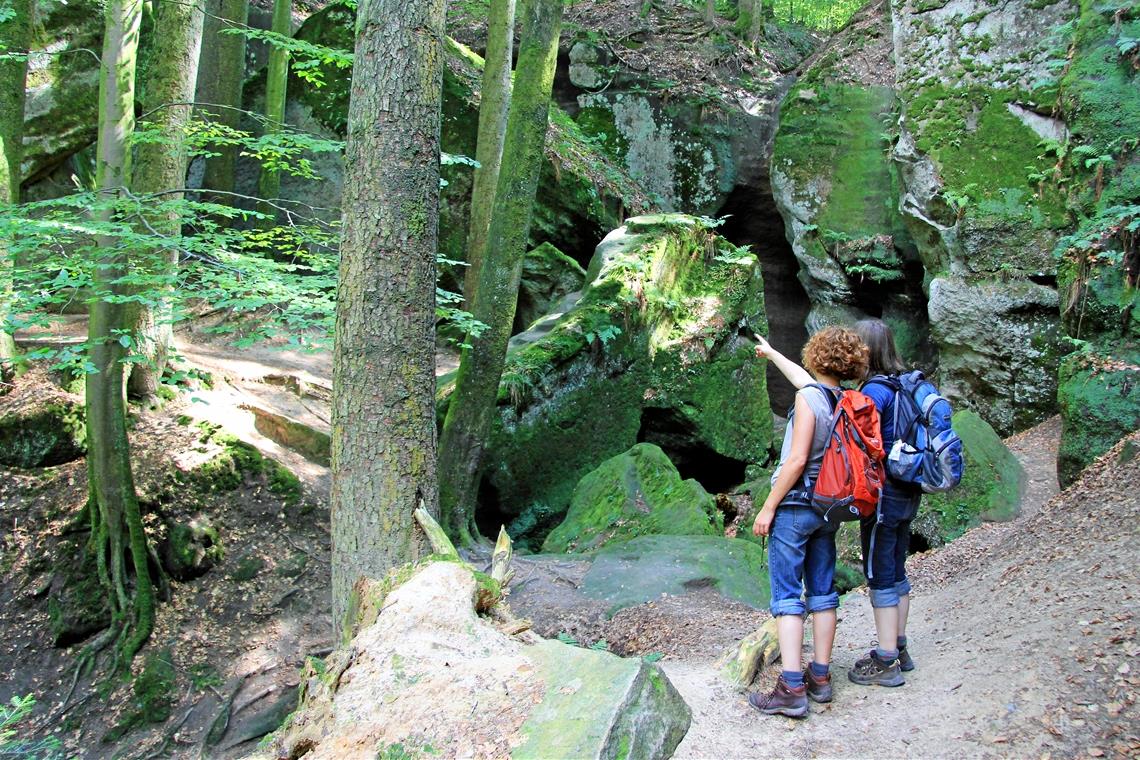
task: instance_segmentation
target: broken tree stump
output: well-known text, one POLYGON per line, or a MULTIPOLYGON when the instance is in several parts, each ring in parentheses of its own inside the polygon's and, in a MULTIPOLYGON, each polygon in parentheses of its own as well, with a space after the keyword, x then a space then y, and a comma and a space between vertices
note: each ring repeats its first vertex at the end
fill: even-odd
POLYGON ((772 618, 754 632, 744 638, 736 649, 729 650, 719 663, 719 671, 722 678, 739 689, 745 689, 754 681, 760 669, 774 662, 779 656, 779 646, 776 628, 776 620, 772 618))

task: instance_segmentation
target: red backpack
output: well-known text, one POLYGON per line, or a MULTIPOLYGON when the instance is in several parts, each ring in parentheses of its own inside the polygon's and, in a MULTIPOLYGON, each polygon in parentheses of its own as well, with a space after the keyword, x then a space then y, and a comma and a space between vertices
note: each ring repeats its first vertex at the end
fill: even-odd
POLYGON ((885 478, 884 461, 885 456, 881 436, 879 414, 872 400, 861 392, 850 390, 840 391, 837 399, 834 390, 818 384, 812 384, 824 392, 832 406, 829 437, 818 476, 813 487, 812 505, 826 522, 833 518, 840 521, 858 519, 876 514, 885 478))

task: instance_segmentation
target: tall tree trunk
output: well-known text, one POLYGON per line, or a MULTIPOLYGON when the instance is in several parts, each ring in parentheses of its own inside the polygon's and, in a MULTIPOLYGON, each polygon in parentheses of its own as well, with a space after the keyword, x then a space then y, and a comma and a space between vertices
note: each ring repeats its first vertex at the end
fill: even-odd
POLYGON ((711 25, 714 24, 716 17, 716 0, 706 0, 705 9, 705 22, 711 25))
MULTIPOLYGON (((0 205, 16 204, 20 201, 22 142, 24 130, 24 112, 27 60, 10 60, 0 60, 0 205)), ((11 252, 0 241, 0 382, 6 373, 6 367, 17 354, 12 335, 3 329, 8 316, 12 293, 11 264, 11 252)), ((0 24, 0 53, 28 51, 31 39, 31 0, 11 0, 14 16, 0 24)))
MULTIPOLYGON (((214 121, 233 129, 239 128, 243 97, 243 87, 245 75, 246 39, 243 35, 218 33, 223 29, 247 26, 249 5, 248 0, 218 0, 209 4, 218 18, 212 18, 206 38, 208 42, 204 47, 201 69, 209 78, 200 98, 211 105, 203 106, 203 112, 209 114, 214 121)), ((218 146, 216 151, 219 155, 207 159, 203 179, 203 188, 230 193, 234 190, 236 161, 239 150, 238 146, 218 146)), ((230 202, 230 198, 223 198, 222 202, 230 202)))
POLYGON ((519 284, 542 162, 562 13, 562 0, 524 0, 520 1, 521 39, 501 169, 473 312, 488 328, 464 350, 440 441, 440 488, 444 525, 460 543, 470 544, 474 534, 474 509, 483 448, 490 429, 516 306, 519 284))
POLYGON ((474 172, 470 220, 466 250, 468 266, 464 283, 464 297, 468 310, 474 302, 498 178, 506 131, 511 88, 511 68, 514 32, 515 0, 491 0, 485 63, 481 88, 476 159, 480 165, 474 172))
MULTIPOLYGON (((155 10, 154 35, 146 79, 141 88, 147 97, 142 107, 149 121, 160 130, 164 141, 143 143, 137 147, 130 183, 136 196, 169 191, 184 186, 187 164, 185 129, 191 118, 202 38, 205 14, 200 2, 160 2, 155 10)), ((132 397, 147 398, 156 393, 173 339, 169 301, 159 293, 158 299, 134 305, 129 316, 133 329, 133 352, 146 360, 131 366, 127 391, 132 397)), ((177 265, 177 250, 147 252, 138 264, 160 275, 173 276, 177 265)), ((174 240, 181 232, 178 214, 148 217, 147 224, 157 232, 174 240)))
MULTIPOLYGON (((286 93, 288 76, 289 52, 278 46, 273 46, 270 51, 267 69, 266 98, 266 131, 271 134, 281 131, 285 120, 286 93)), ((272 31, 283 36, 292 36, 291 0, 274 0, 272 23, 272 31)), ((278 172, 262 167, 259 175, 258 196, 265 201, 270 201, 278 197, 280 189, 280 180, 278 172)), ((262 201, 259 210, 263 213, 271 215, 275 212, 272 206, 262 201)), ((265 221, 272 226, 273 219, 265 221)))
MULTIPOLYGON (((148 568, 148 550, 132 475, 126 426, 123 349, 115 332, 125 326, 125 311, 120 299, 129 294, 119 281, 126 273, 129 262, 118 238, 99 237, 89 317, 89 360, 95 370, 86 377, 86 405, 88 460, 93 531, 92 542, 108 590, 121 651, 129 659, 147 638, 153 626, 155 595, 148 568), (127 555, 134 571, 134 591, 129 594, 127 555)), ((100 73, 96 184, 101 197, 95 221, 109 223, 114 217, 113 201, 129 186, 130 168, 129 140, 134 129, 134 104, 136 57, 143 0, 108 0, 105 11, 105 28, 100 73)))
POLYGON ((435 305, 444 0, 373 0, 359 8, 346 149, 347 173, 343 196, 343 223, 333 370, 332 471, 332 580, 334 624, 342 636, 348 633, 346 615, 352 611, 352 591, 360 577, 382 577, 389 568, 431 552, 412 514, 419 505, 438 518, 434 403, 435 305))
POLYGON ((753 45, 757 42, 763 30, 764 18, 764 9, 763 0, 740 0, 738 7, 741 15, 741 19, 747 23, 737 27, 744 37, 746 41, 753 45))

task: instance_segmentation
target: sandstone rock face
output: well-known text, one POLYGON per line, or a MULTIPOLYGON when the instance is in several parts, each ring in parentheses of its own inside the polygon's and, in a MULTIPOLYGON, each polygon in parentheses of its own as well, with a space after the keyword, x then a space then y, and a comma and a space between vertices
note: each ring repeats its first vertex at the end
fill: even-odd
MULTIPOLYGON (((658 443, 671 456, 691 452, 715 454, 727 466, 767 462, 772 440, 772 422, 763 364, 754 358, 747 330, 765 330, 763 285, 756 257, 718 238, 696 219, 680 214, 632 218, 600 244, 587 271, 588 284, 574 307, 553 320, 542 320, 512 342, 500 386, 498 415, 485 455, 485 497, 482 507, 497 508, 506 516, 519 515, 509 528, 513 537, 540 541, 564 516, 578 482, 607 459, 624 452, 640 440, 658 443)), ((445 377, 439 390, 444 404, 453 384, 445 377)))
POLYGON ((581 480, 575 489, 566 518, 547 538, 543 545, 545 552, 590 552, 610 542, 647 534, 716 535, 723 531, 723 522, 714 500, 695 480, 683 480, 660 447, 647 443, 639 443, 626 452, 608 460, 581 480))
POLYGON ((386 596, 376 621, 358 632, 348 649, 332 654, 324 668, 310 670, 304 683, 301 709, 263 757, 302 757, 312 760, 373 760, 398 745, 410 753, 424 752, 442 757, 587 758, 657 758, 670 756, 687 730, 691 716, 685 703, 656 665, 528 636, 526 641, 502 633, 473 611, 476 581, 470 569, 456 562, 432 562, 386 596))
POLYGON ((567 295, 580 290, 584 284, 585 272, 579 264, 548 241, 528 252, 524 260, 515 319, 516 332, 524 330, 541 317, 553 311, 555 306, 567 295))
POLYGON ((1055 402, 1057 369, 1060 357, 1059 351, 1058 296, 1054 289, 1027 281, 968 281, 953 277, 938 277, 931 282, 929 306, 932 334, 939 347, 941 381, 939 388, 957 407, 975 408, 1002 436, 1031 426, 1050 414, 1055 402))
POLYGON ((40 385, 31 391, 18 390, 0 398, 0 465, 25 468, 50 467, 75 460, 86 453, 86 437, 85 414, 81 399, 59 390, 45 390, 45 386, 40 385))

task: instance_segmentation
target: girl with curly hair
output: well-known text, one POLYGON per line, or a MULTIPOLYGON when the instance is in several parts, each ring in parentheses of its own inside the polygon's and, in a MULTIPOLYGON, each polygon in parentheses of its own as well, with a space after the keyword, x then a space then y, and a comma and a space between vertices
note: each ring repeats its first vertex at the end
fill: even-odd
POLYGON ((868 369, 868 348, 853 330, 830 326, 813 335, 802 351, 806 371, 771 347, 765 339, 757 335, 757 357, 767 357, 798 390, 769 493, 753 524, 754 535, 770 536, 768 557, 771 591, 770 610, 776 621, 783 670, 773 690, 766 695, 751 694, 748 701, 763 713, 802 717, 808 713, 808 697, 817 702, 831 701, 830 661, 839 599, 834 586, 836 556, 835 523, 827 523, 811 505, 811 490, 821 465, 828 440, 832 403, 826 393, 838 394, 841 381, 862 380, 868 369), (801 662, 805 612, 812 615, 815 654, 805 670, 801 662))

